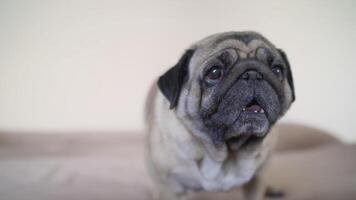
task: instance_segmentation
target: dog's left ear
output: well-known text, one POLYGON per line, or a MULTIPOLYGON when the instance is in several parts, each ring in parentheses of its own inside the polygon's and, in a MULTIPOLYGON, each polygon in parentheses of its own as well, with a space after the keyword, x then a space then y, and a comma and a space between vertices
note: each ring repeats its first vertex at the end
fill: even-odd
POLYGON ((287 57, 287 56, 283 50, 279 49, 278 50, 278 51, 281 56, 283 60, 286 65, 287 70, 286 75, 287 80, 291 88, 292 92, 292 102, 294 102, 296 97, 295 96, 295 91, 294 86, 292 73, 288 58, 287 57))
POLYGON ((176 107, 178 103, 178 101, 182 86, 188 79, 188 66, 191 58, 194 52, 194 50, 192 49, 188 49, 179 60, 177 64, 171 68, 165 73, 161 76, 159 77, 158 84, 159 88, 166 98, 169 100, 170 104, 170 109, 172 109, 176 107))

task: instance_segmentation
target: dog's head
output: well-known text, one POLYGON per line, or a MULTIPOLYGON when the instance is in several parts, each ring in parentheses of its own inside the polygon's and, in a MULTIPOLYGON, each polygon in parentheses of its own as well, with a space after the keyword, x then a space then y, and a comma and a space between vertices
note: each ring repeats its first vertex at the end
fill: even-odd
POLYGON ((168 101, 172 112, 176 112, 181 121, 190 129, 193 134, 217 147, 226 145, 235 150, 252 141, 258 141, 264 138, 270 128, 288 109, 295 98, 292 74, 287 57, 284 52, 276 47, 261 35, 255 32, 229 32, 211 36, 199 41, 186 51, 177 64, 159 78, 158 85, 161 91, 168 101))

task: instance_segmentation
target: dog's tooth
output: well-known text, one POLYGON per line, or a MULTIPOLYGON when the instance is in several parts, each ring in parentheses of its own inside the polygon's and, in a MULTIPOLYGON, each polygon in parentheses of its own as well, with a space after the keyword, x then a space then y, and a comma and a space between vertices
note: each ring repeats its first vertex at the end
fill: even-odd
POLYGON ((247 109, 245 107, 241 110, 245 111, 247 109))
POLYGON ((260 113, 264 113, 264 110, 262 109, 261 108, 260 113))

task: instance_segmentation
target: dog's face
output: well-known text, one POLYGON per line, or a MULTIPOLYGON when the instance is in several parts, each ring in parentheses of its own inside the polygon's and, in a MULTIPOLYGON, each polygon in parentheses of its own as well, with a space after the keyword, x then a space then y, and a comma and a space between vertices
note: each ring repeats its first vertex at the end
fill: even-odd
POLYGON ((295 98, 291 70, 286 55, 258 33, 252 32, 230 32, 211 36, 200 41, 187 50, 176 66, 172 68, 159 78, 158 84, 161 91, 169 101, 172 112, 176 112, 178 116, 187 127, 192 130, 191 132, 200 138, 211 141, 215 146, 227 145, 230 149, 235 150, 249 143, 262 140, 272 126, 287 110, 295 98))

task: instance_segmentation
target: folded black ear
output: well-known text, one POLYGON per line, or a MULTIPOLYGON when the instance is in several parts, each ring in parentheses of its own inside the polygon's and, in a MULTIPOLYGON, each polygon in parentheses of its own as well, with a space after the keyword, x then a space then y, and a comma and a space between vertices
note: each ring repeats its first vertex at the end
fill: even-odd
POLYGON ((169 100, 170 104, 170 109, 172 109, 176 107, 177 106, 180 93, 183 83, 188 80, 188 66, 191 58, 194 52, 194 50, 190 49, 185 52, 176 65, 169 69, 166 73, 159 77, 158 84, 159 88, 166 98, 169 100))
POLYGON ((286 65, 287 70, 286 77, 287 75, 287 80, 291 88, 292 92, 292 100, 294 103, 295 99, 295 91, 294 86, 292 73, 288 58, 287 57, 287 56, 283 50, 279 49, 278 50, 278 51, 280 54, 282 58, 286 65))

